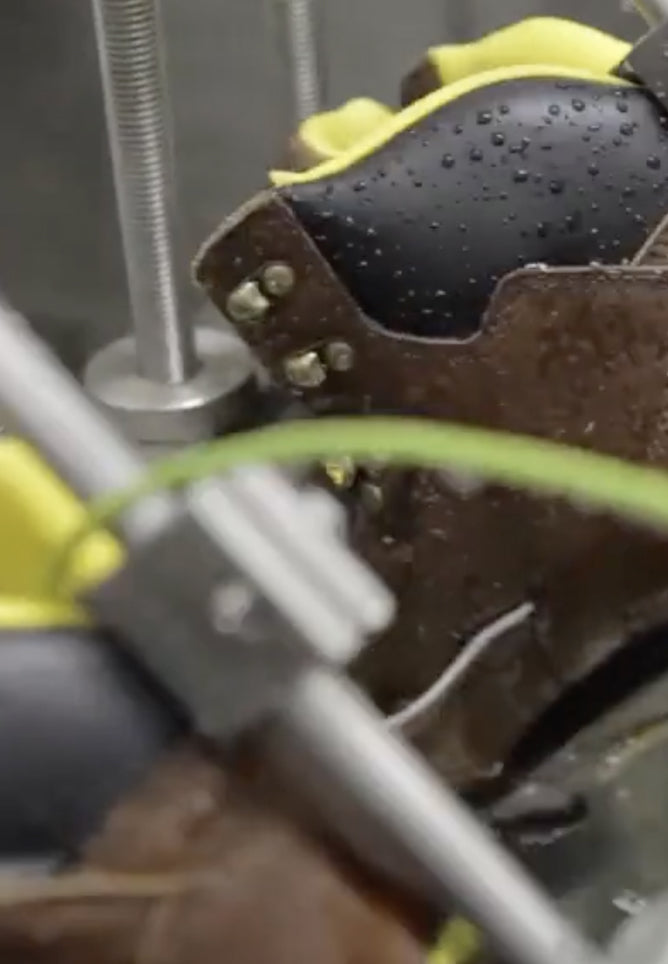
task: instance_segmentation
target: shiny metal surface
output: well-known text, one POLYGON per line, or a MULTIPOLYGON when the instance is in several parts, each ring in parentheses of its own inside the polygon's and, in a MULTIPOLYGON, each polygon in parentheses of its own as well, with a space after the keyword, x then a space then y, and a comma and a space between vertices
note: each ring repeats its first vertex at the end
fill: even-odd
POLYGON ((296 753, 302 770, 302 786, 317 779, 320 805, 342 833, 356 833, 349 819, 351 803, 364 823, 371 820, 377 840, 382 840, 391 854, 403 853, 410 875, 428 882, 434 905, 448 913, 452 900, 484 929, 505 959, 525 964, 599 964, 604 956, 569 925, 552 901, 433 772, 410 750, 391 735, 378 715, 352 686, 317 668, 300 674, 286 703, 266 737, 279 759, 296 753))
POLYGON ((638 964, 668 964, 668 895, 663 894, 640 912, 622 927, 612 943, 611 952, 613 959, 622 962, 634 961, 638 964))
POLYGON ((665 0, 634 0, 635 5, 641 15, 651 27, 657 26, 668 18, 668 2, 665 0))
POLYGON ((97 353, 87 367, 85 375, 85 386, 91 394, 132 438, 143 444, 165 446, 185 445, 216 436, 234 427, 243 417, 253 398, 255 365, 245 344, 231 334, 213 327, 197 327, 195 331, 195 345, 201 363, 193 377, 179 384, 167 384, 145 378, 136 371, 136 342, 131 338, 119 339, 97 353))
POLYGON ((273 14, 278 36, 278 53, 285 61, 285 65, 291 81, 290 88, 295 125, 322 110, 325 104, 325 79, 322 40, 322 12, 323 0, 268 0, 273 6, 273 14))
MULTIPOLYGON (((132 314, 133 336, 116 340, 95 355, 85 371, 85 384, 89 392, 117 419, 130 437, 143 444, 166 446, 189 444, 218 435, 242 416, 240 398, 252 380, 254 366, 247 350, 233 335, 220 332, 220 320, 210 312, 211 326, 195 331, 192 316, 187 313, 183 296, 188 286, 188 259, 180 241, 180 233, 162 21, 157 0, 92 0, 110 149, 132 314)), ((308 37, 300 37, 303 46, 308 47, 308 37)))
MULTIPOLYGON (((145 463, 141 456, 92 404, 81 404, 85 397, 75 379, 57 361, 44 343, 34 333, 24 318, 0 298, 0 408, 10 429, 33 443, 63 480, 84 500, 94 499, 138 482, 145 472, 145 463)), ((116 528, 125 536, 130 545, 141 541, 170 517, 171 499, 161 494, 143 500, 117 520, 116 528)))
POLYGON ((140 375, 161 384, 180 384, 196 374, 197 365, 191 322, 182 313, 178 290, 187 283, 187 263, 184 252, 179 249, 176 195, 161 18, 156 0, 92 0, 112 163, 131 305, 136 351, 136 366, 140 375))

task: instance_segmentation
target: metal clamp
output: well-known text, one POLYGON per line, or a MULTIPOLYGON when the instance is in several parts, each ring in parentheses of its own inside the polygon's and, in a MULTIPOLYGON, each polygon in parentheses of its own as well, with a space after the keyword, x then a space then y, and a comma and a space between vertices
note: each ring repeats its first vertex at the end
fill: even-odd
POLYGON ((338 505, 323 492, 298 491, 273 469, 255 468, 236 472, 219 481, 195 484, 186 493, 178 510, 161 530, 131 553, 126 566, 87 600, 103 620, 119 629, 138 657, 188 709, 199 731, 213 738, 227 740, 284 702, 297 674, 307 663, 320 662, 335 667, 347 664, 359 651, 367 634, 384 629, 392 616, 392 599, 382 585, 343 545, 338 505))

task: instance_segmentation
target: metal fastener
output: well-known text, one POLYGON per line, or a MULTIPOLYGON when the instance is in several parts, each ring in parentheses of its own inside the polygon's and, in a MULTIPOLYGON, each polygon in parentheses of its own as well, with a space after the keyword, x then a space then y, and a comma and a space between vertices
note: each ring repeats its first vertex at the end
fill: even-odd
POLYGON ((353 368, 355 360, 355 355, 353 347, 348 343, 344 341, 333 341, 328 344, 325 349, 325 359, 329 368, 336 372, 348 372, 353 368))
POLYGON ((294 287, 296 279, 295 273, 291 266, 285 263, 277 262, 266 267, 263 271, 261 277, 262 286, 265 292, 269 295, 276 298, 280 298, 284 297, 291 292, 294 287))
POLYGON ((323 468, 331 483, 338 489, 350 489, 353 485, 357 476, 357 467, 353 460, 347 457, 343 457, 335 460, 329 460, 323 463, 323 468))
POLYGON ((292 385, 301 388, 316 388, 321 386, 328 376, 317 351, 312 350, 291 356, 284 361, 284 369, 286 377, 292 385))
POLYGON ((231 292, 227 301, 227 313, 232 320, 238 322, 246 322, 258 320, 264 316, 271 306, 269 301, 261 291, 259 285, 256 281, 246 280, 231 292))

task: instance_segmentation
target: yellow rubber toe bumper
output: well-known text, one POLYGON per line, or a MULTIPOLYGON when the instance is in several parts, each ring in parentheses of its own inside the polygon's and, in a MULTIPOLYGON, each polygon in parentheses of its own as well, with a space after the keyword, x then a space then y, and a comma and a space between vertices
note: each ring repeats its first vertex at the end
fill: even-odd
POLYGON ((73 558, 66 582, 59 594, 55 593, 52 577, 55 560, 65 544, 85 524, 86 509, 27 444, 15 439, 5 438, 0 441, 0 627, 60 625, 81 622, 82 614, 71 602, 78 592, 102 580, 117 568, 123 558, 120 546, 107 533, 96 533, 82 543, 73 558))
POLYGON ((416 67, 403 81, 401 96, 402 105, 407 106, 439 88, 490 70, 539 64, 587 70, 595 75, 606 77, 625 59, 631 48, 629 44, 614 36, 577 22, 555 17, 534 17, 519 22, 491 33, 472 43, 456 45, 443 45, 431 47, 416 67))

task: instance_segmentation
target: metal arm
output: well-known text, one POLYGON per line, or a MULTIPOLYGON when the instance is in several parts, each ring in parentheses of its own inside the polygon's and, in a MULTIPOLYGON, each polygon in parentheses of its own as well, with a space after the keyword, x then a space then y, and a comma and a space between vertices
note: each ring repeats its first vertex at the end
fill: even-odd
POLYGON ((298 125, 323 109, 325 97, 322 55, 320 43, 320 17, 322 5, 321 0, 271 0, 276 16, 279 35, 279 47, 286 69, 289 73, 290 93, 292 111, 291 124, 298 125))

